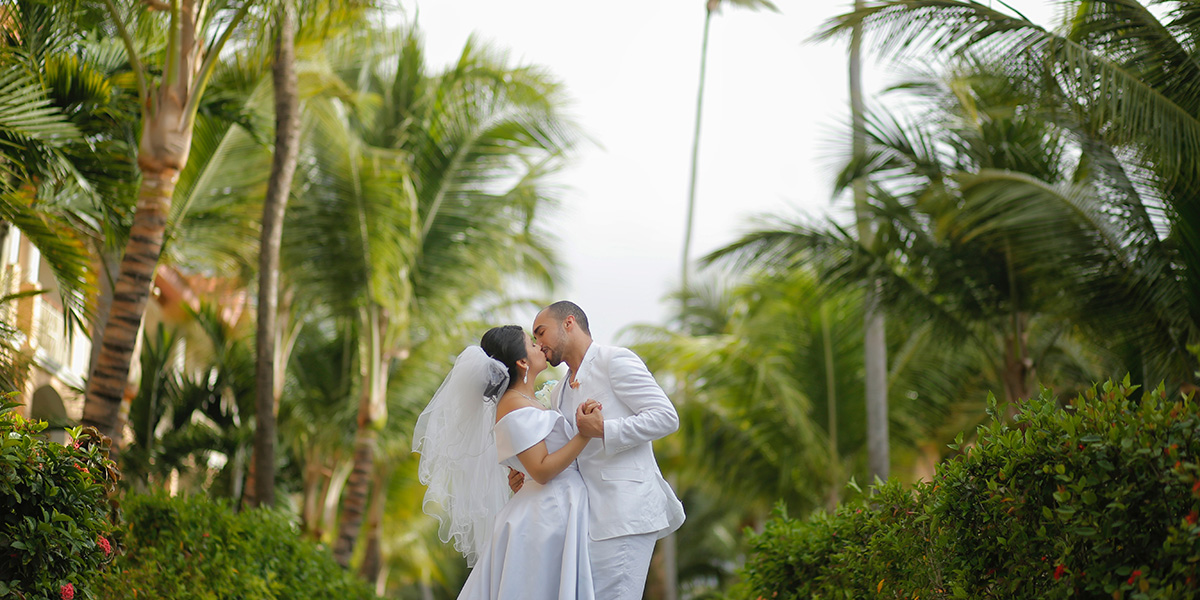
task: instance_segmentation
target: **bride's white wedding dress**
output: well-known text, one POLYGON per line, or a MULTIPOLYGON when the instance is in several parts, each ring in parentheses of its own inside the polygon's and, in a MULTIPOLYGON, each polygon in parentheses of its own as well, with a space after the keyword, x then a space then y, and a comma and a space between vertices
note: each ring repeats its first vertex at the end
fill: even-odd
POLYGON ((575 462, 545 485, 534 482, 516 455, 544 440, 550 453, 565 446, 575 433, 562 414, 534 407, 523 407, 507 414, 494 424, 495 442, 500 463, 520 471, 526 475, 524 486, 508 501, 497 515, 490 545, 482 551, 459 596, 467 600, 549 600, 564 599, 593 600, 594 592, 588 549, 588 504, 586 487, 575 462))

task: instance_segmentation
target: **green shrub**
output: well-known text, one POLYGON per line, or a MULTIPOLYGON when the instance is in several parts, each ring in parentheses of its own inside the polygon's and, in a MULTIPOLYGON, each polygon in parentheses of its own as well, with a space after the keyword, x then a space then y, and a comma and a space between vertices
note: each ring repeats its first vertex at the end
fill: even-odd
POLYGON ((101 581, 101 588, 113 598, 171 598, 177 600, 337 599, 376 598, 369 586, 341 568, 326 550, 304 539, 282 511, 261 509, 236 513, 226 503, 197 496, 172 498, 160 493, 153 495, 130 495, 124 503, 127 551, 101 581))
POLYGON ((753 553, 742 572, 746 596, 770 598, 1088 598, 1177 599, 1200 597, 1200 408, 1192 399, 1170 402, 1161 387, 1130 401, 1135 387, 1109 382, 1062 407, 1047 393, 1027 403, 1011 425, 997 419, 980 429, 976 444, 940 467, 933 481, 906 490, 893 481, 879 487, 870 499, 840 507, 833 515, 819 513, 802 522, 780 514, 752 541, 753 553))
POLYGON ((111 500, 119 475, 111 461, 107 459, 110 441, 91 428, 71 429, 72 444, 66 446, 49 441, 40 434, 46 427, 46 423, 26 420, 13 410, 17 405, 0 400, 0 597, 27 599, 94 598, 92 581, 116 553, 117 540, 113 539, 116 504, 111 500))
POLYGON ((927 500, 932 486, 920 483, 910 491, 894 480, 875 488, 876 494, 869 503, 844 503, 834 513, 818 512, 803 520, 789 518, 781 505, 762 533, 751 537, 751 553, 741 573, 743 579, 741 595, 752 598, 825 598, 832 599, 937 597, 939 557, 934 553, 927 500))

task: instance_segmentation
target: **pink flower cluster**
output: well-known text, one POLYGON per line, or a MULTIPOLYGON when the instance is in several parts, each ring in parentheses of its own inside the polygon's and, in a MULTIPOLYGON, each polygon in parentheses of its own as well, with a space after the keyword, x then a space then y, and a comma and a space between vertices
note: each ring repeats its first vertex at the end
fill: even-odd
POLYGON ((74 584, 68 583, 60 587, 62 588, 60 590, 62 600, 72 600, 75 592, 73 585, 74 584))
POLYGON ((110 555, 112 551, 110 542, 106 538, 102 536, 97 538, 97 544, 103 551, 106 556, 110 555))

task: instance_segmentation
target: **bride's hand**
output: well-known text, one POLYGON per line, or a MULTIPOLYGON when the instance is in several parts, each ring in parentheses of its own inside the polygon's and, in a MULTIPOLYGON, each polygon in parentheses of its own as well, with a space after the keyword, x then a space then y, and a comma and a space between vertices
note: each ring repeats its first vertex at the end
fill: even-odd
POLYGON ((599 402, 589 399, 577 407, 576 420, 576 425, 581 435, 590 438, 604 438, 604 423, 602 411, 602 407, 599 402))

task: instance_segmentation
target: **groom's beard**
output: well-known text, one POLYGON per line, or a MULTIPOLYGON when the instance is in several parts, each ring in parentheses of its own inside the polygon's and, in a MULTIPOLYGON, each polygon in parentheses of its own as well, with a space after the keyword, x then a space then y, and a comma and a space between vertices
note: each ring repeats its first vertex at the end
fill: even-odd
POLYGON ((547 357, 547 362, 552 366, 556 367, 563 362, 563 357, 562 352, 557 350, 551 349, 549 354, 547 357))
MULTIPOLYGON (((560 347, 558 348, 551 348, 547 360, 550 365, 557 367, 564 361, 563 356, 563 352, 560 347)), ((567 338, 565 326, 560 323, 558 329, 558 339, 560 344, 565 344, 567 338)))

